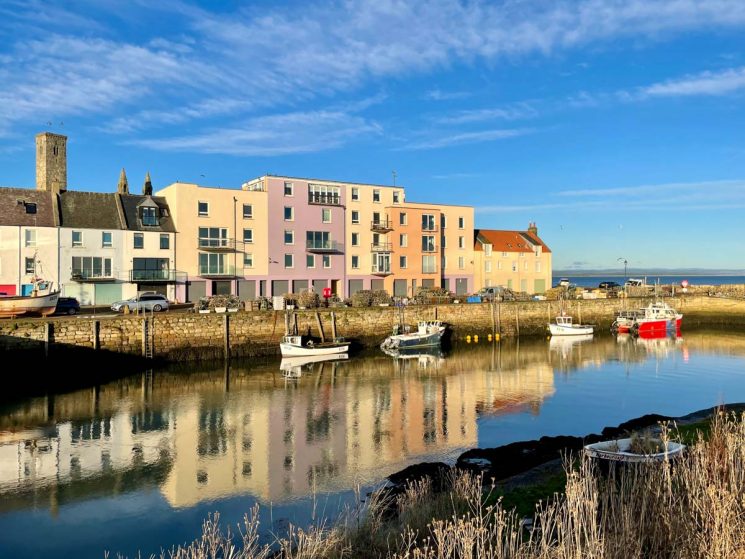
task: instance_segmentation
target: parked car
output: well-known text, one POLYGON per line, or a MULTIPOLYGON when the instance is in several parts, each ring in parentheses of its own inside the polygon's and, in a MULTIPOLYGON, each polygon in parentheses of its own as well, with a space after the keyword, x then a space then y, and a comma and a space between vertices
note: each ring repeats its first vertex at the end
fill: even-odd
POLYGON ((160 312, 169 308, 169 303, 167 299, 164 295, 153 293, 146 293, 129 299, 115 302, 111 306, 112 311, 123 312, 126 307, 131 312, 138 310, 151 310, 155 312, 160 312))
POLYGON ((501 286, 491 286, 489 287, 485 287, 479 290, 477 294, 484 300, 507 301, 514 301, 515 297, 514 293, 511 289, 501 286))
POLYGON ((60 297, 58 300, 55 312, 54 314, 61 314, 74 315, 80 313, 80 306, 79 302, 76 298, 72 297, 60 297))
POLYGON ((603 281, 605 282, 600 282, 598 286, 600 289, 609 290, 616 290, 621 289, 622 286, 618 283, 613 281, 603 281))

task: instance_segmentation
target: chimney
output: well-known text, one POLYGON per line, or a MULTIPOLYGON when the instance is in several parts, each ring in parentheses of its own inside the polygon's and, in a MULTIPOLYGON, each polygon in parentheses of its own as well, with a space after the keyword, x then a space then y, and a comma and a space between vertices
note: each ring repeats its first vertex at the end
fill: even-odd
POLYGON ((56 194, 67 190, 66 136, 55 134, 48 132, 36 134, 36 190, 47 191, 56 194))
POLYGON ((143 187, 143 194, 147 196, 151 196, 153 191, 153 189, 149 172, 146 173, 145 181, 143 187))
POLYGON ((128 189, 128 181, 126 175, 125 169, 123 167, 120 174, 118 185, 117 188, 117 192, 120 194, 129 194, 128 189))
POLYGON ((529 222, 528 232, 536 236, 538 235, 538 230, 535 222, 529 222))

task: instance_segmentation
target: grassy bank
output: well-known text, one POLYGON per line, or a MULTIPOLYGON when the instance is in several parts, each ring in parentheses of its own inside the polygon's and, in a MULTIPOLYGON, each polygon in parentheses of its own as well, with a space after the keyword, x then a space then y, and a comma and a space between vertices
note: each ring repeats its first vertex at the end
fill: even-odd
POLYGON ((292 527, 270 546, 259 545, 258 509, 251 510, 237 531, 222 531, 217 517, 206 520, 201 538, 190 545, 161 553, 160 558, 189 559, 270 559, 326 559, 343 557, 409 559, 513 558, 518 559, 606 558, 610 559, 735 558, 745 557, 745 415, 719 413, 709 422, 679 433, 690 445, 681 459, 650 465, 629 466, 604 476, 589 458, 566 459, 562 476, 551 478, 535 491, 502 493, 473 474, 455 471, 437 483, 428 478, 411 484, 396 494, 383 490, 373 494, 362 511, 349 512, 345 520, 334 526, 319 524, 305 531, 292 527), (535 503, 531 518, 524 519, 525 506, 535 503))

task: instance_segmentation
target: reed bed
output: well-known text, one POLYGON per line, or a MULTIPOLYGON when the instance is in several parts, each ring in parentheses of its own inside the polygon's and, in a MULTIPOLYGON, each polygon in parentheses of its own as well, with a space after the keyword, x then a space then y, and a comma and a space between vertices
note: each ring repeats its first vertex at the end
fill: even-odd
MULTIPOLYGON (((221 531, 217 514, 205 521, 201 538, 188 545, 161 552, 160 559, 334 559, 338 558, 435 559, 682 559, 693 558, 730 559, 745 558, 745 414, 738 416, 721 412, 714 417, 706 440, 701 434, 682 457, 659 463, 623 467, 602 473, 591 459, 582 456, 564 461, 567 479, 565 492, 537 505, 533 519, 519 518, 514 511, 504 509, 499 498, 496 503, 480 477, 466 472, 452 472, 449 478, 436 484, 430 478, 412 483, 396 497, 382 490, 373 494, 364 509, 351 512, 340 522, 330 527, 320 523, 307 530, 292 527, 271 545, 259 544, 258 508, 251 510, 235 533, 221 531)), ((663 438, 676 432, 663 430, 663 438)))

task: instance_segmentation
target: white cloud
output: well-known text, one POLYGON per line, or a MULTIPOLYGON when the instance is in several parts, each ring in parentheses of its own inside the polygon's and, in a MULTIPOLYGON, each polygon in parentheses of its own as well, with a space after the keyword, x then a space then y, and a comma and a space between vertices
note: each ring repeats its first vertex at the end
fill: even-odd
POLYGON ((698 74, 686 76, 682 78, 670 80, 642 88, 639 93, 644 97, 698 96, 703 95, 725 95, 745 88, 745 67, 739 67, 716 72, 709 71, 698 74))
POLYGON ((440 101, 445 101, 466 98, 472 95, 471 93, 466 91, 453 91, 445 92, 438 89, 434 89, 426 92, 422 97, 427 100, 440 101))
POLYGON ((523 102, 499 108, 478 109, 457 111, 451 114, 443 115, 437 117, 432 120, 441 124, 461 124, 477 122, 481 122, 489 120, 508 120, 506 121, 534 118, 538 116, 538 112, 529 102, 523 102))
POLYGON ((427 140, 411 143, 402 149, 415 150, 435 149, 457 145, 478 143, 506 139, 525 135, 533 132, 533 129, 493 129, 487 130, 446 135, 444 134, 427 140))

